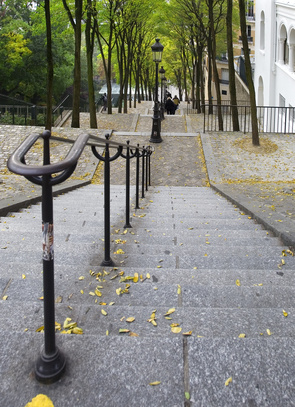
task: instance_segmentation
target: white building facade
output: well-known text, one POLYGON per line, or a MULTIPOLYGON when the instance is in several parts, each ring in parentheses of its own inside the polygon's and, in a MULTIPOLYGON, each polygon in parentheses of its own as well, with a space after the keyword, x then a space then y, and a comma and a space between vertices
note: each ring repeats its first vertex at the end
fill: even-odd
POLYGON ((256 101, 258 106, 268 106, 295 107, 295 0, 256 0, 256 40, 255 57, 256 61, 255 68, 255 79, 256 101))

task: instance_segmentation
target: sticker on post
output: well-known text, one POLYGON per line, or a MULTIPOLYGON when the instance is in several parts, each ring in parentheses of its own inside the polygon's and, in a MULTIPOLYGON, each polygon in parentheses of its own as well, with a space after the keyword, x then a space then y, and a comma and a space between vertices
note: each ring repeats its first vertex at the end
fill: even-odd
POLYGON ((42 227, 43 239, 43 260, 48 261, 49 261, 53 260, 54 256, 54 249, 53 245, 54 241, 53 236, 53 224, 47 223, 43 223, 42 227))

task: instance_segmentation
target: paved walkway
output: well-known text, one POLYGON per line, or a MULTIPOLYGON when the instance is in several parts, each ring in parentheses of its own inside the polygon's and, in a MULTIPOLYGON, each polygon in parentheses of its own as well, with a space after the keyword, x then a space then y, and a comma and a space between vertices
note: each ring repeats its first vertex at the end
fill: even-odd
MULTIPOLYGON (((295 167, 294 162, 295 144, 293 135, 261 135, 261 147, 253 148, 251 144, 251 135, 239 133, 203 134, 203 117, 199 115, 185 115, 185 103, 182 101, 181 108, 175 116, 167 116, 162 123, 162 133, 163 143, 156 144, 152 162, 153 185, 169 185, 198 186, 207 185, 209 176, 211 185, 234 202, 239 204, 246 211, 264 223, 283 239, 286 244, 295 246, 295 211, 294 206, 295 182, 295 167)), ((106 130, 114 130, 113 140, 129 140, 132 144, 149 145, 152 107, 151 102, 143 102, 130 110, 128 114, 119 114, 114 110, 114 115, 98 114, 98 130, 89 129, 89 118, 87 114, 81 114, 81 129, 72 129, 69 122, 62 128, 53 128, 53 134, 65 137, 74 138, 86 131, 99 136, 106 130)), ((40 195, 40 187, 34 186, 23 178, 12 174, 6 169, 6 163, 9 156, 25 137, 32 132, 40 132, 40 128, 13 126, 0 126, 0 214, 5 214, 5 208, 23 201, 29 202, 40 195)), ((73 176, 64 184, 67 186, 91 180, 96 169, 97 162, 93 157, 90 149, 86 149, 73 176)), ((123 162, 118 161, 112 168, 112 183, 119 184, 124 182, 123 162)), ((52 141, 52 162, 66 155, 69 145, 61 146, 52 141)), ((29 162, 36 163, 39 159, 40 145, 37 145, 29 156, 29 162)), ((102 172, 99 172, 95 182, 101 181, 102 172)))

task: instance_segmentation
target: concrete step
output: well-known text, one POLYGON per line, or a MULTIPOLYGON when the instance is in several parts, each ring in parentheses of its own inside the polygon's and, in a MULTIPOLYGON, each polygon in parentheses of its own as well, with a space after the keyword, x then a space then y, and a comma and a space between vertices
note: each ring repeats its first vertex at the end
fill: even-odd
MULTIPOLYGON (((72 304, 70 308, 65 304, 57 304, 55 310, 55 320, 62 325, 66 318, 71 318, 83 330, 84 336, 108 336, 112 337, 120 336, 120 329, 127 329, 137 334, 140 338, 147 337, 173 338, 177 335, 171 331, 171 324, 177 324, 181 329, 180 336, 184 333, 192 331, 191 338, 201 337, 206 339, 211 338, 238 338, 240 334, 244 334, 246 338, 254 338, 258 339, 269 336, 267 329, 274 338, 293 337, 295 333, 295 308, 287 307, 288 316, 285 317, 281 308, 229 308, 181 307, 177 306, 173 307, 174 311, 169 316, 165 316, 170 308, 159 305, 156 309, 150 306, 106 305, 86 305, 72 304), (148 321, 155 310, 155 318, 156 326, 148 321), (127 322, 127 318, 134 318, 133 322, 127 322), (106 311, 106 315, 102 314, 101 310, 106 311)), ((25 309, 20 301, 12 304, 7 301, 2 302, 0 320, 2 331, 20 333, 26 332, 33 333, 43 325, 43 305, 41 301, 28 303, 25 309)), ((57 331, 57 336, 63 335, 57 331)))

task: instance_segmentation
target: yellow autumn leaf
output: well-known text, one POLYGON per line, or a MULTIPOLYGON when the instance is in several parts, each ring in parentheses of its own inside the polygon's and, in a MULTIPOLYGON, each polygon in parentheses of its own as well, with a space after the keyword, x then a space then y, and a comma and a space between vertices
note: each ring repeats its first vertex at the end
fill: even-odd
POLYGON ((95 294, 92 290, 91 292, 90 290, 89 295, 94 296, 95 296, 95 294))
POLYGON ((25 279, 26 277, 26 275, 24 274, 22 274, 22 279, 25 279))
POLYGON ((54 407, 54 405, 50 398, 47 396, 43 394, 38 394, 38 395, 25 405, 25 407, 54 407))
POLYGON ((133 282, 136 283, 138 282, 139 277, 138 273, 134 273, 134 275, 133 282))
POLYGON ((72 331, 73 334, 81 334, 79 335, 83 334, 83 329, 78 327, 74 327, 72 331))
POLYGON ((96 288, 95 293, 96 295, 100 297, 102 296, 102 293, 97 289, 96 288))
POLYGON ((79 291, 81 292, 79 293, 84 294, 84 291, 82 290, 79 291))
POLYGON ((155 320, 153 319, 152 318, 151 322, 153 326, 157 326, 157 324, 155 320))
POLYGON ((271 329, 267 329, 266 331, 269 336, 272 335, 271 331, 269 330, 271 329))
POLYGON ((150 279, 150 274, 148 272, 146 275, 147 280, 148 279, 150 279))
POLYGON ((191 336, 192 335, 192 331, 187 331, 189 332, 183 332, 183 335, 186 336, 191 336))
POLYGON ((44 330, 44 326, 40 326, 42 327, 37 328, 36 331, 37 332, 43 332, 44 330))
POLYGON ((162 268, 162 266, 161 265, 157 265, 157 268, 162 268))
POLYGON ((241 285, 240 280, 238 278, 236 281, 236 285, 239 286, 241 285))
POLYGON ((283 309, 283 314, 286 318, 288 315, 288 313, 284 310, 283 309))
MULTIPOLYGON (((80 276, 79 279, 79 280, 83 280, 85 277, 84 276, 80 276)), ((91 271, 91 270, 90 269, 90 271, 91 271)))
POLYGON ((232 380, 232 377, 228 378, 225 382, 225 386, 228 386, 230 382, 231 384, 232 380))
POLYGON ((125 253, 122 249, 118 249, 115 253, 114 251, 114 254, 125 254, 125 253))
POLYGON ((182 328, 177 326, 178 327, 172 327, 171 330, 173 333, 177 333, 176 334, 181 332, 182 330, 182 328))
POLYGON ((131 331, 130 332, 128 336, 134 337, 138 337, 140 336, 136 333, 131 331))
POLYGON ((101 309, 101 313, 105 316, 107 315, 107 312, 103 309, 101 309))
POLYGON ((117 290, 116 288, 116 294, 119 295, 121 294, 121 290, 122 290, 120 286, 117 290))
POLYGON ((129 333, 130 331, 131 330, 125 329, 119 329, 119 333, 129 333))
POLYGON ((106 336, 108 336, 109 335, 109 331, 107 330, 106 332, 106 336))
POLYGON ((130 317, 126 319, 126 322, 131 323, 135 321, 135 318, 134 317, 130 317))
POLYGON ((181 293, 181 287, 182 286, 178 285, 177 294, 180 295, 181 293))
POLYGON ((160 381, 157 381, 149 383, 149 385, 154 386, 161 384, 161 382, 160 381))
POLYGON ((175 308, 171 308, 167 311, 167 313, 163 315, 167 316, 175 312, 175 308))
POLYGON ((242 333, 239 335, 239 338, 245 338, 246 336, 246 334, 242 333))
POLYGON ((2 300, 6 301, 8 299, 8 295, 4 295, 2 298, 2 300))

